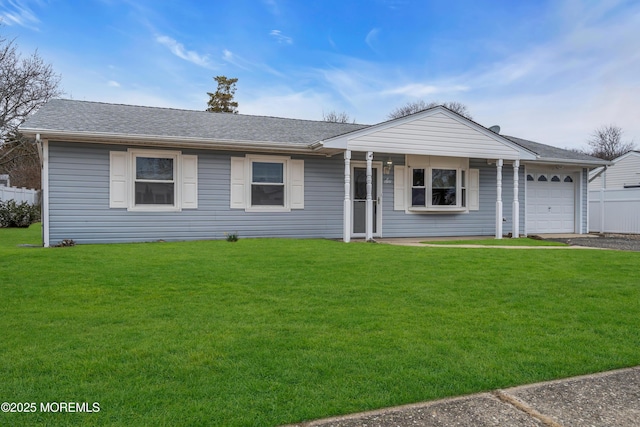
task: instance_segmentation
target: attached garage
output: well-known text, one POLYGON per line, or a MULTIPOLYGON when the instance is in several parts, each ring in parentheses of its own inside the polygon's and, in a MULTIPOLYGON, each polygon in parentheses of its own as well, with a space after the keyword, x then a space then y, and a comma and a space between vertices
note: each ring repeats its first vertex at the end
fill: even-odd
POLYGON ((526 201, 526 225, 528 234, 545 233, 576 233, 576 201, 577 197, 576 186, 579 181, 579 173, 536 171, 528 171, 526 178, 526 190, 527 194, 526 201))

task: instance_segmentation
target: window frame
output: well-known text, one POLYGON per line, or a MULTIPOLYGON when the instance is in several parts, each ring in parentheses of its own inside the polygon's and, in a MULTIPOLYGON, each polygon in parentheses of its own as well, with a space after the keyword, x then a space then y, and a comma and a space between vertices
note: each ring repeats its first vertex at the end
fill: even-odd
POLYGON ((129 149, 129 155, 130 159, 129 164, 130 165, 129 202, 128 211, 153 212, 158 212, 181 211, 181 183, 179 178, 181 175, 181 162, 180 160, 181 152, 177 151, 151 150, 139 149, 129 149), (136 204, 136 196, 135 191, 137 182, 157 182, 166 183, 170 181, 166 180, 141 180, 137 178, 137 158, 155 158, 172 159, 173 163, 173 175, 174 197, 173 204, 136 204))
POLYGON ((468 160, 464 159, 457 159, 453 161, 448 161, 448 159, 437 159, 432 157, 422 162, 412 161, 413 165, 408 166, 408 205, 406 210, 410 212, 469 212, 468 189, 468 182, 462 182, 469 180, 469 173, 468 160), (433 170, 456 170, 456 205, 433 205, 433 170), (424 189, 425 193, 425 205, 413 205, 413 193, 414 189, 424 189), (424 170, 424 186, 414 186, 413 183, 414 170, 424 170))
POLYGON ((258 155, 247 155, 246 179, 247 184, 246 193, 246 212, 288 212, 291 210, 290 201, 290 191, 291 183, 289 177, 289 165, 290 157, 282 156, 258 155), (281 185, 283 188, 283 205, 254 205, 252 193, 254 185, 281 185), (282 164, 282 183, 274 183, 254 182, 253 177, 253 167, 254 163, 278 163, 282 164))

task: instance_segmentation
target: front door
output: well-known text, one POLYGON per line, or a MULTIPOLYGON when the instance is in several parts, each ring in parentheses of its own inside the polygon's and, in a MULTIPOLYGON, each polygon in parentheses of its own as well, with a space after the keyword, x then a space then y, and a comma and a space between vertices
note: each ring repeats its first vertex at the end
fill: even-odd
MULTIPOLYGON (((352 234, 356 237, 364 237, 366 233, 366 198, 367 194, 366 185, 366 167, 354 167, 352 171, 352 191, 353 209, 352 234)), ((378 178, 380 175, 379 165, 372 166, 372 196, 373 218, 373 224, 372 228, 374 236, 379 234, 379 217, 378 213, 379 193, 379 187, 378 178)))

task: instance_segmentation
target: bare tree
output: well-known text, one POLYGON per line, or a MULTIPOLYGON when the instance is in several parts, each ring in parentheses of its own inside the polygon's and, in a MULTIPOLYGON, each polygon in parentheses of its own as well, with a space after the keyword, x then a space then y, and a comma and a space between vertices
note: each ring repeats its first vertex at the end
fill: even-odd
POLYGON ((25 121, 27 117, 52 98, 63 94, 59 88, 60 76, 55 73, 51 65, 44 62, 37 51, 27 57, 23 57, 19 52, 15 41, 0 37, 0 173, 9 173, 12 177, 12 181, 15 185, 38 188, 40 171, 38 152, 34 141, 23 137, 18 131, 18 126, 25 121))
POLYGON ((417 101, 411 101, 402 106, 397 108, 388 114, 388 119, 394 119, 402 117, 441 105, 463 116, 472 121, 472 117, 464 104, 454 101, 441 103, 436 101, 428 103, 423 100, 419 100, 417 101))
POLYGON ((40 189, 41 185, 40 177, 41 173, 40 157, 38 151, 35 141, 31 140, 16 132, 7 136, 5 140, 4 144, 0 145, 0 173, 10 175, 12 186, 21 187, 40 189))
POLYGON ((326 114, 323 111, 323 121, 337 123, 356 123, 355 119, 351 120, 350 116, 345 112, 338 113, 334 110, 333 110, 326 114))
POLYGON ((612 160, 634 149, 635 145, 633 141, 627 142, 622 142, 623 129, 612 124, 607 126, 602 126, 594 131, 590 140, 588 140, 588 144, 591 148, 588 154, 600 158, 607 160, 612 160))
POLYGON ((20 124, 31 114, 51 98, 61 95, 59 88, 60 76, 55 74, 51 65, 45 63, 36 50, 31 56, 24 58, 18 51, 15 41, 0 37, 0 138, 5 139, 7 135, 15 131, 20 124))

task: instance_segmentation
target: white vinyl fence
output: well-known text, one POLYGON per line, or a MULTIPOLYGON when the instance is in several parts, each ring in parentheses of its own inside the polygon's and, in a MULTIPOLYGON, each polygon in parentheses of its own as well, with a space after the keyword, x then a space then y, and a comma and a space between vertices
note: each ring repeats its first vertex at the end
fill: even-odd
POLYGON ((608 189, 589 191, 589 231, 594 232, 617 233, 625 233, 640 234, 640 188, 632 188, 628 189, 614 190, 608 189))
POLYGON ((15 200, 16 203, 20 203, 25 201, 30 204, 35 204, 39 202, 39 191, 34 189, 30 189, 14 187, 8 187, 0 185, 0 201, 15 200))

